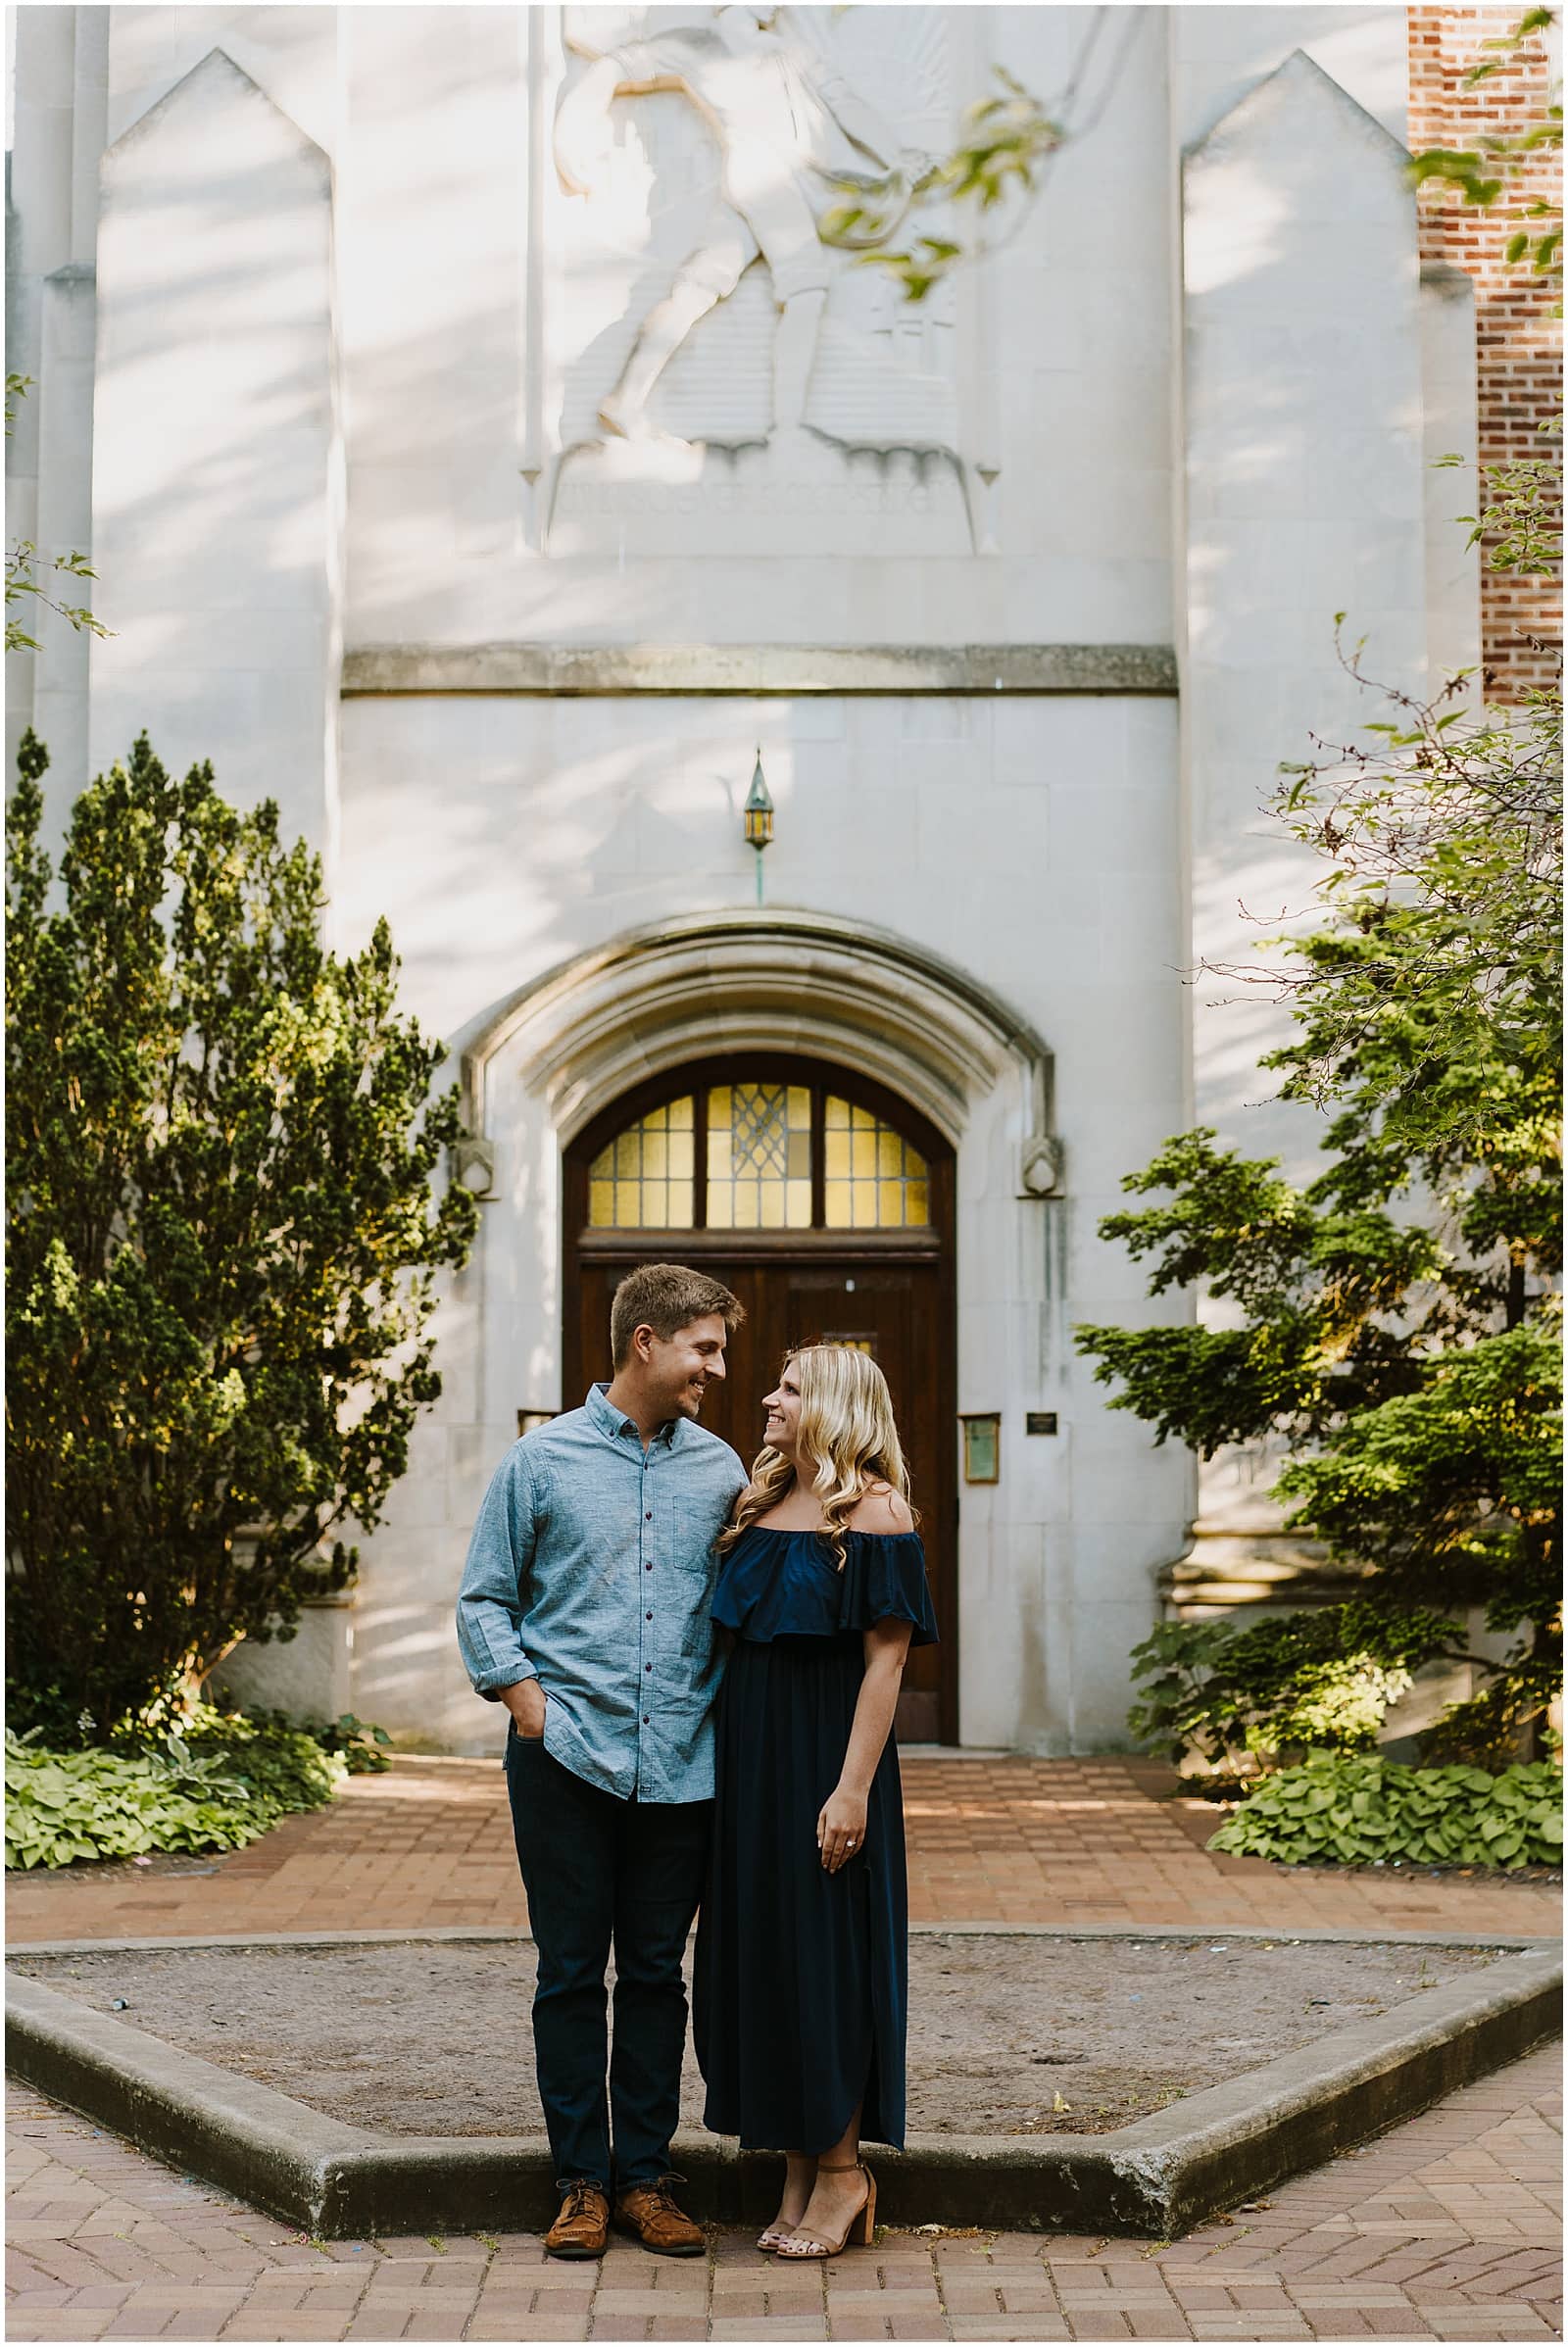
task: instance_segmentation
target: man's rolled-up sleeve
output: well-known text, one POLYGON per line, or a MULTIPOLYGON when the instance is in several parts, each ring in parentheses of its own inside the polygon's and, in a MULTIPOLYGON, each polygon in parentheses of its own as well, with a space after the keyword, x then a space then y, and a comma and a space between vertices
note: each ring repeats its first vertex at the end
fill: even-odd
POLYGON ((472 1533, 457 1605, 457 1628, 460 1652, 475 1691, 494 1701, 502 1688, 538 1675, 522 1643, 523 1593, 533 1559, 535 1533, 535 1500, 533 1477, 524 1446, 519 1442, 504 1460, 490 1483, 472 1533))

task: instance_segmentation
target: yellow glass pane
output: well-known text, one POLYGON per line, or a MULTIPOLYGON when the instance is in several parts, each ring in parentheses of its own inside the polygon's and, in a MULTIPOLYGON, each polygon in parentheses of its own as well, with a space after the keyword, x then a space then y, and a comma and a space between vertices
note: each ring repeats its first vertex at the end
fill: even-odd
POLYGON ((849 1175, 851 1143, 848 1132, 828 1130, 824 1136, 824 1170, 829 1181, 842 1181, 849 1175))
POLYGON ((849 1103, 841 1099, 829 1097, 825 1103, 824 1121, 827 1132, 842 1132, 849 1128, 849 1103))
POLYGON ((760 1227, 770 1229, 782 1228, 784 1221, 784 1181, 774 1178, 766 1178, 759 1184, 758 1219, 760 1227))
POLYGON ((710 1125, 708 1137, 707 1153, 707 1170, 710 1181, 728 1182, 731 1170, 729 1135, 727 1130, 714 1131, 710 1125))
POLYGON ((849 1224, 852 1186, 848 1180, 829 1179, 825 1185, 824 1206, 825 1220, 829 1227, 845 1227, 849 1224))
POLYGON ((854 1199, 851 1223, 854 1228, 877 1227, 877 1194, 874 1184, 855 1184, 854 1189, 854 1199))
POLYGON ((623 1131, 592 1161, 589 1171, 589 1222, 592 1227, 638 1228, 689 1227, 693 1218, 692 1152, 693 1100, 689 1097, 656 1110, 623 1131), (676 1139, 671 1129, 681 1127, 676 1139))
POLYGON ((803 1179, 808 1182, 810 1175, 810 1135, 808 1127, 803 1130, 791 1130, 788 1135, 786 1154, 788 1176, 792 1179, 803 1179))
POLYGON ((716 1126, 727 1128, 731 1120, 731 1087, 724 1086, 711 1088, 709 1095, 709 1123, 710 1129, 716 1126))
POLYGON ((787 1099, 787 1118, 790 1126, 808 1129, 810 1118, 810 1091, 805 1087, 789 1087, 787 1099))
POLYGON ((899 1179, 881 1181, 878 1186, 879 1201, 879 1222, 886 1226, 897 1226, 903 1224, 905 1185, 899 1179))
POLYGON ((852 1158, 853 1172, 858 1179, 874 1177, 877 1170, 876 1137, 874 1133, 856 1131, 852 1145, 852 1158))
POLYGON ((904 1170, 904 1145, 901 1137, 885 1126, 878 1131, 878 1170, 883 1177, 897 1177, 904 1170))
POLYGON ((811 1216, 810 1180, 791 1180, 786 1183, 786 1226, 793 1229, 809 1228, 811 1216))
POLYGON ((735 1227, 733 1194, 729 1185, 716 1186, 710 1183, 707 1204, 707 1218, 709 1227, 726 1229, 735 1227))
POLYGON ((905 1220, 907 1225, 928 1226, 929 1219, 928 1187, 924 1181, 910 1181, 906 1186, 905 1203, 905 1220))

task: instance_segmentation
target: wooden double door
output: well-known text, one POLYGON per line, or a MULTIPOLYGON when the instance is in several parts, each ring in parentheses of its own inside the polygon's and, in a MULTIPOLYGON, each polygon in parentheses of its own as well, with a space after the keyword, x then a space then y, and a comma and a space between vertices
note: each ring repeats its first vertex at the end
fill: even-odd
MULTIPOLYGON (((701 1423, 731 1443, 748 1466, 762 1443, 763 1402, 792 1347, 816 1341, 852 1345, 875 1357, 889 1382, 917 1507, 942 1642, 910 1652, 897 1725, 903 1741, 956 1741, 956 1517, 951 1153, 937 1134, 893 1097, 845 1073, 796 1062, 760 1062, 709 1061, 624 1100, 581 1136, 566 1160, 567 1250, 564 1338, 564 1406, 574 1406, 593 1380, 610 1376, 610 1312, 615 1285, 636 1263, 690 1262, 724 1282, 744 1304, 746 1317, 727 1346, 725 1379, 709 1390, 701 1423), (910 1146, 906 1160, 924 1170, 926 1220, 893 1227, 822 1227, 823 1183, 814 1180, 814 1225, 795 1228, 711 1228, 705 1224, 700 1177, 687 1228, 608 1226, 590 1219, 591 1193, 603 1218, 606 1195, 592 1179, 629 1132, 667 1126, 669 1099, 687 1101, 730 1079, 736 1089, 708 1097, 732 1098, 786 1076, 798 1091, 810 1087, 815 1147, 823 1149, 823 1102, 831 1116, 846 1099, 885 1136, 894 1121, 910 1146)), ((655 1163, 673 1162, 667 1145, 655 1163)))

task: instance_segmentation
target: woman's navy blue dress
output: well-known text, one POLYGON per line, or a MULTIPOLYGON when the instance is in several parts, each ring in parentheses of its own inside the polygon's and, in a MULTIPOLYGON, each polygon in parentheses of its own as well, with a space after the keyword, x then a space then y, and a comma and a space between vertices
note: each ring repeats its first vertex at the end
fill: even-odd
POLYGON ((821 2152, 840 2141, 858 2104, 861 2136, 902 2148, 905 2128, 905 2053, 907 1995, 906 1884, 902 1799, 896 1742, 890 1734, 870 1788, 864 1845, 833 1875, 823 1869, 815 1837, 817 1814, 839 1781, 863 1674, 863 1632, 883 1618, 910 1621, 913 1644, 934 1643, 936 1633, 919 1537, 847 1533, 843 1572, 820 1535, 752 1525, 723 1559, 713 1601, 713 1621, 737 1635, 716 1709, 716 1797, 710 1876, 700 1917, 694 1980, 694 2037, 707 2090, 705 2125, 750 2148, 821 2152))

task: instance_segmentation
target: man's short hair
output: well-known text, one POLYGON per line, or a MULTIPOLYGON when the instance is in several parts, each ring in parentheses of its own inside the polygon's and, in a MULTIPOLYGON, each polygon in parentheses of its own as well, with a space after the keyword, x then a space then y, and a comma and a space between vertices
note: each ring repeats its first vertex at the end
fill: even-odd
POLYGON ((611 1328, 612 1368, 618 1371, 629 1358, 635 1328, 647 1324, 665 1342, 697 1319, 715 1314, 722 1316, 728 1335, 745 1319, 744 1307, 732 1293, 712 1277, 681 1265, 652 1264, 633 1269, 616 1287, 612 1303, 611 1328))

